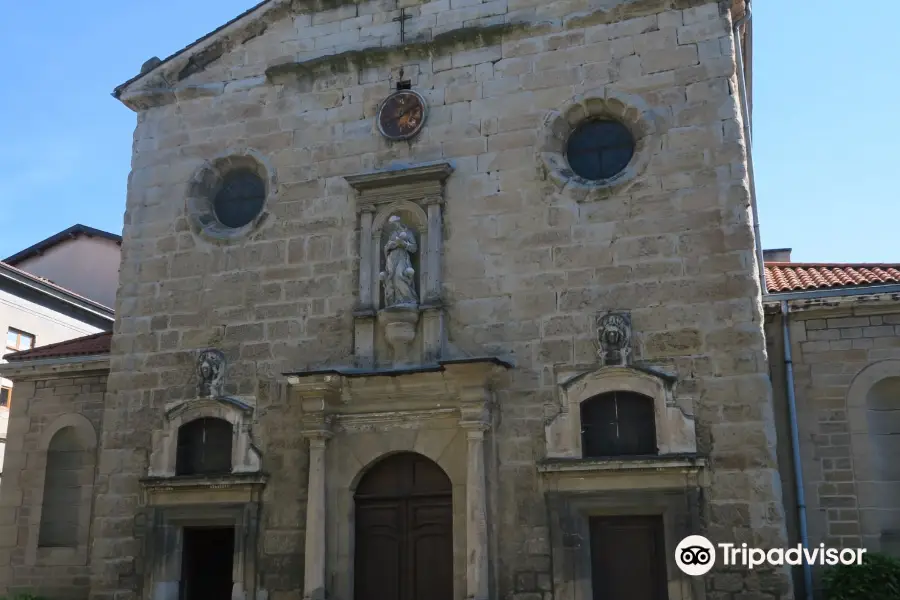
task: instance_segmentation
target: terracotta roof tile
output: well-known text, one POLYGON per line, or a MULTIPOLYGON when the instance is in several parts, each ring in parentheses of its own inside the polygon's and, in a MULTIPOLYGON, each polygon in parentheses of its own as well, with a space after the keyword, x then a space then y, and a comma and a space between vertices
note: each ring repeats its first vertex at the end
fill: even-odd
POLYGON ((106 354, 110 352, 112 332, 101 332, 95 334, 35 348, 30 350, 7 354, 3 358, 8 361, 15 361, 35 359, 56 358, 75 356, 84 356, 106 354))
POLYGON ((900 264, 834 264, 810 263, 766 262, 765 266, 767 290, 771 293, 788 292, 886 284, 900 283, 900 264))

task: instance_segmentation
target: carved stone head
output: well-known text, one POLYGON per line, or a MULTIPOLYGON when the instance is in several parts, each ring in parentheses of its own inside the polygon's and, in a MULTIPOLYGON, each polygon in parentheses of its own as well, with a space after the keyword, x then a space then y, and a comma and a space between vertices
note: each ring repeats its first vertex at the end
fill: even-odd
POLYGON ((198 377, 198 396, 206 398, 216 398, 222 396, 224 391, 225 357, 221 351, 213 349, 209 349, 200 353, 197 362, 196 370, 198 377))
POLYGON ((597 318, 598 343, 600 358, 604 366, 624 366, 628 364, 631 353, 631 322, 630 315, 626 313, 616 313, 611 312, 597 318))

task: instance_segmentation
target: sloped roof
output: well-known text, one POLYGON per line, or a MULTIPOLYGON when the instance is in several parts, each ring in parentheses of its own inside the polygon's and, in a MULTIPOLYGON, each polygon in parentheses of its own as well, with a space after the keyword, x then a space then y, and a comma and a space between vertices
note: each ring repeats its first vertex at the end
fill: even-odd
POLYGON ((90 237, 98 237, 110 240, 115 242, 120 245, 122 241, 121 236, 80 224, 76 224, 27 248, 16 253, 4 260, 6 264, 14 266, 27 259, 40 254, 55 246, 68 240, 76 238, 83 235, 90 237))
POLYGON ((108 354, 111 348, 112 332, 102 332, 90 335, 14 353, 6 354, 3 358, 9 362, 34 359, 55 358, 108 354))
POLYGON ((114 316, 114 309, 106 306, 91 299, 84 297, 58 285, 45 278, 39 277, 8 264, 0 260, 0 277, 5 277, 25 286, 36 290, 48 296, 54 297, 77 307, 100 315, 107 318, 111 321, 114 316))
POLYGON ((766 286, 770 293, 777 293, 850 287, 900 283, 900 264, 867 263, 845 264, 777 262, 765 262, 766 286))
POLYGON ((123 90, 132 84, 157 70, 171 61, 184 55, 188 57, 196 51, 200 52, 200 48, 204 43, 214 41, 218 36, 226 34, 236 24, 252 14, 255 18, 265 13, 269 4, 280 4, 290 0, 262 0, 257 4, 215 29, 162 60, 150 59, 156 64, 144 63, 148 66, 132 78, 116 87, 112 94, 115 98, 119 98, 123 90))

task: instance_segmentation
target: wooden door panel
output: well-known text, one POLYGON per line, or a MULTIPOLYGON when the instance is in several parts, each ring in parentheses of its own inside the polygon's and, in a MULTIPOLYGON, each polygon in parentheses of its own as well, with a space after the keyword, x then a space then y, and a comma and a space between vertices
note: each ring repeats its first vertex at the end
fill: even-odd
POLYGON ((437 499, 414 499, 409 501, 408 511, 409 523, 409 558, 408 567, 410 591, 409 600, 453 600, 453 590, 452 505, 448 497, 437 499))
POLYGON ((662 518, 658 516, 637 516, 633 517, 595 517, 590 519, 592 580, 593 584, 593 600, 665 600, 667 593, 662 518))
POLYGON ((354 600, 453 600, 453 563, 451 481, 437 464, 416 453, 400 453, 386 458, 373 466, 361 480, 355 492, 356 512, 355 588, 354 600))
POLYGON ((401 600, 404 546, 403 506, 399 501, 381 502, 373 501, 357 505, 356 518, 355 578, 355 597, 359 600, 401 600))

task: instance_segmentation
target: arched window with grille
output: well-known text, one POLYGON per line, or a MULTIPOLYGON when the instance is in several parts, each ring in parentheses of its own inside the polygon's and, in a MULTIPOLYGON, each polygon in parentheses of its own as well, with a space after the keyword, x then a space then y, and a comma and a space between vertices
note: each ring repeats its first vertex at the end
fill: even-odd
POLYGON ((654 455, 658 453, 655 418, 654 402, 653 398, 634 392, 619 391, 600 394, 581 402, 582 456, 586 458, 625 456, 654 455))
POLYGON ((232 468, 232 456, 233 428, 231 423, 223 419, 215 418, 201 418, 189 422, 181 426, 178 431, 176 467, 176 475, 219 475, 231 473, 232 468))

